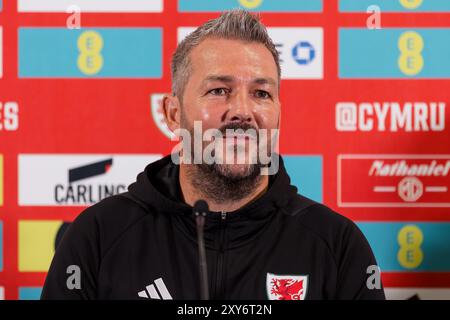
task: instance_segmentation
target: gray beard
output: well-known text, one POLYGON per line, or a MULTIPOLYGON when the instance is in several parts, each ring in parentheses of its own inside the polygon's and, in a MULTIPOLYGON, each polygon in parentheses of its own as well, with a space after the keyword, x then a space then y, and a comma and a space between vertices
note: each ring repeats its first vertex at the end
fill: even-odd
MULTIPOLYGON (((193 165, 191 170, 187 170, 187 174, 192 184, 200 193, 204 198, 209 199, 218 204, 222 204, 232 201, 238 201, 243 199, 254 191, 258 185, 262 182, 261 168, 264 167, 258 160, 256 164, 250 164, 245 173, 238 175, 234 174, 228 169, 226 164, 216 164, 218 163, 208 164, 204 163, 193 165)), ((223 134, 226 128, 237 129, 239 128, 245 130, 253 127, 245 124, 231 124, 222 128, 223 134)), ((185 122, 186 117, 184 113, 184 107, 181 110, 181 123, 183 128, 189 128, 188 123, 185 122)), ((192 144, 191 149, 191 159, 194 159, 194 147, 192 144)), ((190 128, 191 137, 194 136, 193 128, 190 128)))
POLYGON ((227 169, 227 165, 223 164, 200 164, 193 166, 193 170, 188 172, 192 184, 198 191, 208 199, 220 204, 228 202, 241 200, 253 192, 261 182, 262 178, 261 173, 261 165, 257 164, 253 164, 249 165, 248 169, 244 175, 235 175, 227 169))

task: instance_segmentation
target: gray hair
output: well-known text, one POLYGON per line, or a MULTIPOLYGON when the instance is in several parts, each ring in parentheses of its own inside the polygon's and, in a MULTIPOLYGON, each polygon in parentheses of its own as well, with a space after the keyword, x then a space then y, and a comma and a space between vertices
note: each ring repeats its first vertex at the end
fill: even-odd
POLYGON ((279 54, 265 27, 260 21, 259 17, 241 9, 235 9, 223 13, 217 18, 209 21, 199 27, 185 38, 178 46, 172 58, 171 72, 172 74, 172 93, 181 100, 184 92, 184 88, 188 81, 191 72, 189 56, 190 52, 204 40, 207 38, 217 38, 261 43, 271 52, 278 71, 278 80, 281 76, 281 72, 279 54))

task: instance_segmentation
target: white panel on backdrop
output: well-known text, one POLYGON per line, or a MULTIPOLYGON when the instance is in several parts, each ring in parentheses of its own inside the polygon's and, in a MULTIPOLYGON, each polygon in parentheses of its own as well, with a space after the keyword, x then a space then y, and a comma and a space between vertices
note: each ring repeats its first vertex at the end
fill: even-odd
POLYGON ((269 35, 273 40, 280 54, 282 74, 282 79, 323 79, 323 28, 275 28, 269 27, 268 30, 269 35))
MULTIPOLYGON (((307 27, 293 28, 287 27, 283 28, 273 27, 268 27, 268 32, 280 54, 281 66, 282 72, 281 79, 323 79, 323 28, 307 27)), ((181 42, 185 37, 196 29, 195 27, 180 27, 178 30, 178 42, 181 42)))
POLYGON ((4 298, 4 287, 0 287, 0 300, 4 300, 5 296, 4 298))
POLYGON ((65 12, 70 7, 75 5, 81 9, 81 12, 163 12, 163 0, 18 0, 18 12, 65 12))
POLYGON ((423 300, 450 300, 450 289, 446 288, 445 289, 441 288, 386 288, 384 289, 387 300, 405 300, 413 298, 423 300))
POLYGON ((20 154, 18 158, 19 192, 19 206, 81 206, 90 205, 110 195, 125 192, 128 185, 135 181, 136 177, 148 164, 161 158, 160 154, 130 155, 117 155, 105 154, 85 155, 67 154, 63 155, 49 154, 20 154))
POLYGON ((179 27, 177 30, 177 38, 179 44, 185 37, 191 33, 196 30, 196 27, 179 27))

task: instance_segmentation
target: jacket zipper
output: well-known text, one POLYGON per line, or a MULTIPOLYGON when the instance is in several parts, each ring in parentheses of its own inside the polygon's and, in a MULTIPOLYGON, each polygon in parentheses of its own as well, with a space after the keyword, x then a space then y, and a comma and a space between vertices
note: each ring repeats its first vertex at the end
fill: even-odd
POLYGON ((220 227, 219 238, 219 251, 217 261, 216 284, 216 290, 215 298, 218 299, 223 299, 223 267, 225 240, 225 233, 227 213, 223 211, 221 213, 220 227))

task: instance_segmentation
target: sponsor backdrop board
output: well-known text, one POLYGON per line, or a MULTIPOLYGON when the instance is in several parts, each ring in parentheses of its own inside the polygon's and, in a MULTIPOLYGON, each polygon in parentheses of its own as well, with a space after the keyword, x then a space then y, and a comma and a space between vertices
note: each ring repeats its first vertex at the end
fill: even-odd
POLYGON ((316 0, 301 1, 249 0, 30 0, 0 1, 0 299, 38 299, 55 249, 65 231, 84 208, 107 197, 124 191, 146 165, 169 153, 175 144, 164 120, 160 104, 163 94, 170 92, 170 59, 176 45, 199 25, 218 15, 220 11, 238 7, 259 12, 280 54, 282 71, 281 95, 282 105, 280 148, 293 183, 302 194, 326 205, 356 222, 374 249, 389 299, 450 299, 450 134, 449 130, 450 72, 450 3, 442 0, 316 0), (381 29, 368 29, 368 7, 381 15, 381 29))

